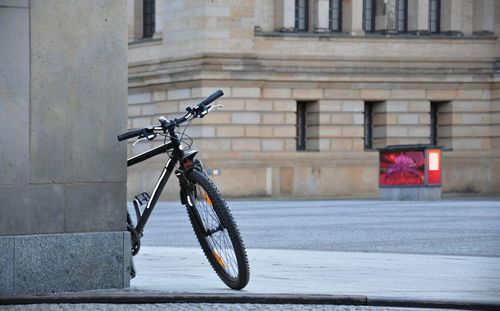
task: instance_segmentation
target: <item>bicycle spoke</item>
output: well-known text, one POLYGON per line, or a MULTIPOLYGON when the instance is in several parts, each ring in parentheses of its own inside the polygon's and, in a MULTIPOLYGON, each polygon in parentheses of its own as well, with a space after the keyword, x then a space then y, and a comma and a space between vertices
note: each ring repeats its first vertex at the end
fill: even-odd
MULTIPOLYGON (((215 223, 219 224, 218 223, 220 222, 217 215, 216 215, 214 210, 213 209, 213 205, 209 204, 209 202, 205 200, 206 201, 200 201, 200 202, 204 208, 205 209, 207 210, 206 216, 207 218, 207 224, 209 223, 208 218, 209 216, 213 222, 209 224, 213 225, 215 223)), ((203 190, 203 194, 207 196, 208 200, 209 199, 207 194, 203 190)), ((210 202, 211 204, 211 201, 210 202)))
POLYGON ((227 234, 221 234, 222 239, 221 243, 225 243, 223 244, 227 247, 222 247, 221 245, 221 249, 226 255, 227 260, 230 261, 232 267, 234 268, 233 264, 234 265, 238 266, 237 263, 236 257, 235 256, 235 252, 232 244, 230 240, 228 240, 228 238, 227 234))
POLYGON ((214 256, 222 268, 232 277, 238 277, 238 268, 236 256, 233 245, 218 216, 213 207, 213 203, 207 193, 197 184, 195 204, 206 232, 210 234, 206 238, 208 244, 214 256))
MULTIPOLYGON (((216 249, 220 250, 224 255, 225 260, 224 262, 227 267, 229 267, 225 270, 233 277, 237 277, 238 273, 236 268, 234 267, 235 263, 235 261, 232 256, 227 254, 227 248, 222 247, 216 240, 215 238, 211 236, 210 239, 212 240, 212 244, 214 244, 218 246, 216 249), (230 268, 234 271, 229 271, 231 270, 229 268, 230 268)), ((237 268, 237 263, 236 266, 237 268)))
POLYGON ((237 264, 235 254, 234 248, 231 241, 228 236, 227 234, 223 234, 222 237, 225 241, 225 243, 231 251, 230 252, 230 256, 232 260, 233 258, 233 263, 237 264))
POLYGON ((225 258, 228 257, 227 252, 226 252, 224 247, 221 246, 220 241, 219 241, 212 236, 209 236, 215 246, 216 250, 220 250, 220 254, 221 253, 223 254, 225 258))

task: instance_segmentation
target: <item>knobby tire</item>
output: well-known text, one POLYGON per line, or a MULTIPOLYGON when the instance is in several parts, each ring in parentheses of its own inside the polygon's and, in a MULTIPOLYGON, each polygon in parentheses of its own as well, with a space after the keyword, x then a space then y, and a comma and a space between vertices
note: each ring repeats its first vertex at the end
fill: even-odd
POLYGON ((205 255, 213 268, 222 281, 229 287, 235 290, 239 290, 245 287, 249 280, 249 266, 246 251, 240 234, 233 217, 225 201, 216 187, 213 183, 204 173, 194 169, 187 176, 190 181, 193 185, 193 190, 188 195, 193 206, 186 204, 190 221, 193 227, 196 236, 205 255), (206 229, 217 231, 213 234, 207 233, 206 229), (200 226, 198 220, 201 220, 202 226, 200 226))

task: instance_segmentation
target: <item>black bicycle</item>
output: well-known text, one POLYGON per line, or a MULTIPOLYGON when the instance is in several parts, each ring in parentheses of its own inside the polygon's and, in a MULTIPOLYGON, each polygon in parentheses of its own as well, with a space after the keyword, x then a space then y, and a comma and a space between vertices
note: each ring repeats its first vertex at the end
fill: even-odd
MULTIPOLYGON (((119 141, 137 137, 136 143, 142 140, 153 140, 159 135, 165 138, 162 145, 128 159, 127 166, 131 166, 163 153, 168 154, 168 160, 151 194, 143 193, 136 196, 133 202, 137 221, 132 221, 131 215, 127 212, 127 230, 131 233, 132 249, 133 257, 139 252, 141 239, 145 225, 152 212, 169 177, 173 171, 179 180, 180 188, 180 201, 186 206, 189 218, 199 243, 211 265, 217 274, 228 287, 237 290, 244 288, 249 280, 249 266, 246 251, 238 228, 224 199, 214 184, 207 176, 200 161, 194 159, 198 151, 187 148, 183 140, 185 136, 185 130, 193 119, 205 117, 213 108, 222 106, 211 106, 212 102, 223 95, 220 89, 193 107, 186 107, 186 112, 183 116, 170 120, 163 116, 159 118, 160 125, 132 130, 118 136, 119 141), (188 121, 182 133, 177 133, 175 128, 188 121)), ((132 263, 131 276, 135 277, 135 270, 132 263)))

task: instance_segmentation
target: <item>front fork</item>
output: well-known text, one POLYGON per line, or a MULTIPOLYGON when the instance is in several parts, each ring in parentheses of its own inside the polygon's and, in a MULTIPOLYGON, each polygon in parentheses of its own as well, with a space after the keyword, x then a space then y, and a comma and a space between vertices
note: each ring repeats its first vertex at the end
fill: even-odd
POLYGON ((196 170, 203 173, 204 172, 202 164, 199 160, 195 160, 191 157, 183 160, 179 168, 175 171, 175 175, 179 178, 180 192, 180 197, 181 203, 185 205, 187 204, 191 207, 193 207, 193 204, 189 195, 195 191, 194 184, 186 177, 192 170, 196 170))
POLYGON ((202 164, 199 160, 193 160, 191 159, 182 163, 180 168, 175 171, 175 173, 179 180, 181 190, 180 191, 180 197, 181 203, 185 205, 194 217, 196 225, 205 236, 209 236, 209 233, 203 224, 203 223, 197 209, 195 208, 194 201, 197 195, 196 190, 193 183, 186 176, 193 170, 197 170, 202 173, 204 172, 202 164))

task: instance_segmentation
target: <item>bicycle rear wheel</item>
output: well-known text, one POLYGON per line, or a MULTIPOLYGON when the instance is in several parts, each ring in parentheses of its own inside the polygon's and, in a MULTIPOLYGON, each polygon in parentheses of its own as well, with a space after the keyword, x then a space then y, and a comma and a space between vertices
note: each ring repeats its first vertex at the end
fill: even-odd
POLYGON ((245 287, 249 280, 249 266, 245 248, 238 229, 230 212, 225 202, 220 193, 210 179, 203 173, 193 169, 187 176, 193 185, 193 190, 188 194, 188 201, 187 205, 188 214, 198 241, 212 267, 223 282, 232 289, 239 290, 245 287))

